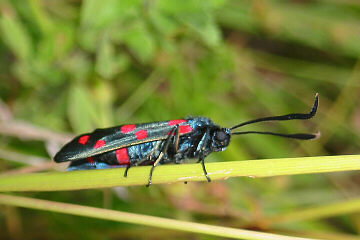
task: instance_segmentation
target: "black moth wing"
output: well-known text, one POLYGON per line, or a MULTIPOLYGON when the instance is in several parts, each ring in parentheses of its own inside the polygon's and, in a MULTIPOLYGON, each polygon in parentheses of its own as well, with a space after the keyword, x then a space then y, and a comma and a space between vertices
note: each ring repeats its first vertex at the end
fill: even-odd
MULTIPOLYGON (((114 127, 94 130, 92 133, 84 134, 76 137, 62 148, 54 157, 55 162, 61 162, 78 160, 97 155, 107 152, 122 148, 147 142, 166 139, 169 133, 175 126, 168 123, 172 121, 163 121, 161 122, 156 122, 132 125, 122 125, 114 127), (132 130, 125 133, 121 129, 124 127, 132 130)), ((182 122, 177 125, 187 125, 186 121, 182 122)))

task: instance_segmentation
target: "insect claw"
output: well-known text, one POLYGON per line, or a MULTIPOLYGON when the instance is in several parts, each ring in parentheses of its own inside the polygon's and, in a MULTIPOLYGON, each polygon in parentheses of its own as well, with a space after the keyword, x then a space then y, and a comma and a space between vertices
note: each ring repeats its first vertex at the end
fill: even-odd
POLYGON ((211 180, 209 176, 208 175, 206 168, 205 169, 204 157, 201 157, 200 160, 199 160, 202 166, 204 174, 208 182, 211 182, 211 180))
POLYGON ((154 164, 151 169, 149 175, 148 182, 149 183, 145 186, 148 187, 152 184, 152 177, 153 171, 155 167, 155 164, 154 164))
POLYGON ((210 177, 206 174, 205 176, 206 176, 208 182, 212 182, 211 181, 210 177))

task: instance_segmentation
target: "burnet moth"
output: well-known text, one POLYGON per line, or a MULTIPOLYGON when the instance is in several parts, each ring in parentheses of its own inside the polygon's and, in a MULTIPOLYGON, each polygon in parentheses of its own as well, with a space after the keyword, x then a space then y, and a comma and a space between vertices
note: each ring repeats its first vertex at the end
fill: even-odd
POLYGON ((234 131, 234 130, 247 125, 259 122, 272 121, 282 121, 298 119, 303 120, 312 118, 316 113, 318 105, 318 94, 316 94, 314 103, 309 113, 294 113, 285 115, 266 117, 248 121, 241 123, 229 128, 221 127, 212 122, 209 118, 201 117, 193 117, 181 119, 157 122, 138 124, 130 124, 101 129, 97 129, 91 133, 83 134, 75 138, 64 146, 54 157, 55 162, 72 161, 67 170, 103 169, 117 167, 126 167, 124 175, 126 178, 128 169, 132 166, 152 165, 150 172, 147 186, 151 185, 152 175, 155 167, 162 164, 173 163, 182 163, 184 159, 196 159, 201 163, 204 174, 210 183, 210 179, 207 173, 204 162, 205 157, 214 152, 224 151, 228 145, 232 136, 236 135, 253 134, 260 134, 277 136, 302 140, 308 140, 316 138, 319 134, 307 134, 303 133, 289 134, 270 132, 248 131, 234 131))

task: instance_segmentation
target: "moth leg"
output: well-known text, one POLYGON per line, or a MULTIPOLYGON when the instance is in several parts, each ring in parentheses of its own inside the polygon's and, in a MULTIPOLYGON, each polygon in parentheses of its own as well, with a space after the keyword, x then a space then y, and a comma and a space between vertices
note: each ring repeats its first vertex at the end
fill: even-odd
POLYGON ((151 161, 152 160, 152 156, 154 156, 156 152, 160 147, 161 145, 161 141, 158 141, 156 145, 151 151, 148 155, 147 158, 148 161, 151 161))
MULTIPOLYGON (((179 153, 178 152, 179 144, 179 139, 180 135, 179 130, 178 124, 175 132, 175 136, 173 140, 173 143, 175 147, 175 154, 179 153)), ((189 182, 185 181, 184 184, 186 184, 189 182)), ((175 162, 176 164, 176 159, 175 162)))
MULTIPOLYGON (((135 164, 133 165, 138 166, 142 164, 147 161, 151 161, 152 157, 152 156, 156 150, 160 147, 160 141, 148 155, 147 157, 146 155, 146 158, 135 164)), ((128 171, 131 166, 132 165, 128 165, 125 170, 124 175, 124 177, 128 177, 127 176, 128 171)))
POLYGON ((208 182, 211 182, 211 180, 207 173, 204 161, 205 158, 204 153, 205 148, 207 144, 210 140, 211 136, 210 135, 210 131, 211 130, 207 129, 200 141, 197 147, 197 151, 199 152, 199 156, 198 163, 200 162, 201 163, 204 174, 208 182))
POLYGON ((175 132, 175 134, 173 135, 175 135, 173 139, 173 143, 175 147, 175 154, 178 153, 179 143, 180 132, 179 131, 179 125, 176 125, 175 132))
POLYGON ((206 167, 205 166, 204 159, 205 159, 203 155, 202 155, 199 160, 201 163, 203 170, 205 176, 208 182, 211 182, 211 180, 207 173, 206 167))
POLYGON ((146 186, 149 187, 151 184, 152 176, 154 169, 160 162, 162 160, 163 156, 166 152, 169 146, 171 139, 172 135, 177 131, 175 130, 179 128, 178 125, 170 131, 169 135, 165 141, 165 143, 162 150, 159 155, 157 159, 152 166, 149 176, 148 183, 146 186))
POLYGON ((129 170, 131 166, 129 165, 128 165, 125 170, 124 173, 124 177, 127 177, 128 170, 129 170))

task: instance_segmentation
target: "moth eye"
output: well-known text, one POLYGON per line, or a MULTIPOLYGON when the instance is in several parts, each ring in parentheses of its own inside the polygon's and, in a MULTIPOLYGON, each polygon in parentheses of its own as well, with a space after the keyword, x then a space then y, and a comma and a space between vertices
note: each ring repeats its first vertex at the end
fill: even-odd
POLYGON ((218 132, 217 132, 216 136, 216 140, 221 141, 221 142, 225 140, 226 138, 226 134, 224 132, 220 131, 218 132))

